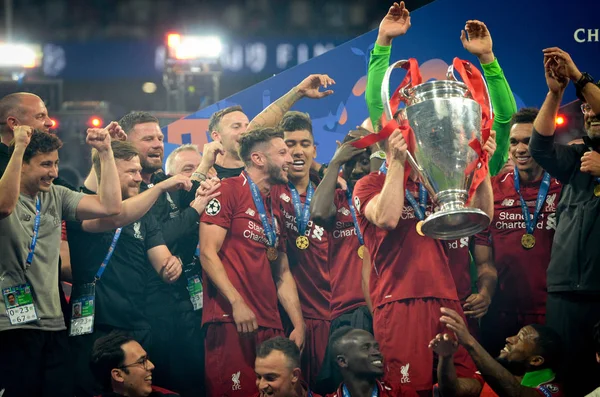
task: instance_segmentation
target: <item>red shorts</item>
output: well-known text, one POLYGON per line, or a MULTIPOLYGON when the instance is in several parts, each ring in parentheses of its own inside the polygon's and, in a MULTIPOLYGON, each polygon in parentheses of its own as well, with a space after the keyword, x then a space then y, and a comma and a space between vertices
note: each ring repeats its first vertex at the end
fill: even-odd
POLYGON ((318 375, 325 357, 329 337, 330 321, 305 318, 305 322, 306 326, 305 343, 301 358, 301 368, 303 377, 311 389, 315 388, 318 375))
POLYGON ((235 323, 209 323, 206 328, 205 347, 205 384, 207 396, 247 396, 257 392, 256 377, 254 369, 257 347, 264 341, 276 336, 283 336, 283 331, 275 329, 261 327, 251 336, 240 336, 237 331, 235 323))
MULTIPOLYGON (((379 344, 385 361, 385 379, 393 384, 400 384, 408 386, 417 391, 425 391, 431 394, 433 384, 434 360, 434 353, 428 347, 430 341, 439 333, 447 333, 448 329, 439 321, 441 315, 440 308, 445 307, 455 310, 464 317, 459 301, 429 298, 422 299, 410 299, 392 302, 374 309, 373 317, 375 338, 379 344)), ((460 346, 454 357, 454 361, 458 377, 469 378, 476 378, 476 366, 464 348, 460 346)))
POLYGON ((482 345, 493 357, 497 357, 506 344, 506 338, 516 335, 522 327, 532 324, 545 324, 545 314, 523 314, 498 311, 490 311, 482 318, 481 325, 482 345))

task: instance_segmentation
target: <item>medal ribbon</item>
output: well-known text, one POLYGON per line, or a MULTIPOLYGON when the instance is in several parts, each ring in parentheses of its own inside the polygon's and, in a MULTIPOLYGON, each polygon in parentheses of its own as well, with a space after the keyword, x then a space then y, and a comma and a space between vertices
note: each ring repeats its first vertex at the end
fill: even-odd
POLYGON ((529 209, 520 191, 520 187, 519 176, 517 168, 515 166, 514 175, 514 182, 516 191, 519 195, 522 211, 526 226, 526 232, 529 234, 533 234, 534 229, 538 219, 540 211, 542 208, 548 192, 550 184, 550 173, 545 172, 539 189, 533 219, 531 219, 529 209))
POLYGON ((291 192, 296 218, 296 222, 298 230, 300 236, 304 236, 309 221, 310 215, 310 204, 312 200, 314 193, 314 189, 310 181, 306 193, 306 199, 303 207, 301 207, 302 203, 301 204, 300 196, 297 190, 294 185, 290 182, 288 186, 291 192))
MULTIPOLYGON (((405 189, 405 197, 413 208, 416 217, 420 220, 425 220, 425 215, 426 205, 428 197, 428 193, 425 187, 421 184, 419 184, 419 200, 418 204, 411 192, 407 189, 405 189)), ((381 172, 387 175, 387 168, 386 163, 383 163, 379 170, 381 172)))
POLYGON ((358 238, 359 242, 360 245, 364 245, 364 241, 363 236, 359 228, 356 213, 352 200, 352 193, 349 189, 345 191, 349 207, 353 220, 354 227, 358 238))
POLYGON ((244 175, 248 181, 252 195, 252 197, 258 212, 263 226, 265 237, 267 238, 269 247, 274 247, 276 243, 276 236, 274 224, 274 218, 272 206, 272 202, 270 207, 271 217, 273 219, 273 223, 272 225, 266 213, 265 206, 264 208, 263 200, 258 187, 252 180, 248 174, 248 173, 244 171, 244 175))
POLYGON ((105 270, 108 263, 114 252, 114 250, 121 234, 122 228, 118 228, 115 232, 107 253, 96 274, 94 279, 94 283, 100 280, 101 277, 105 270))
MULTIPOLYGON (((342 385, 343 397, 351 397, 349 392, 345 384, 342 385)), ((377 397, 378 395, 378 389, 377 384, 376 384, 372 392, 372 397, 377 397)))
POLYGON ((26 266, 31 265, 34 255, 35 249, 37 244, 37 240, 39 229, 41 214, 40 216, 41 208, 41 202, 38 194, 36 198, 36 213, 34 222, 34 226, 32 240, 30 246, 28 255, 26 261, 26 266))

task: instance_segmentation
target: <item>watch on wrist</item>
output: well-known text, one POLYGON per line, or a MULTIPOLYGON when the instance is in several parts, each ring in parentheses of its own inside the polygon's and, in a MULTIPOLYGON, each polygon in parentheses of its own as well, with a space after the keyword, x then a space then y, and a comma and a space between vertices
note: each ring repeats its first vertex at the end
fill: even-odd
POLYGON ((586 101, 581 91, 582 91, 585 86, 589 83, 590 83, 594 84, 594 80, 590 74, 583 72, 581 77, 574 83, 576 90, 576 95, 582 102, 586 102, 586 101))
POLYGON ((204 174, 199 172, 194 172, 192 175, 193 178, 196 178, 200 180, 201 181, 205 181, 207 178, 208 177, 204 174))
POLYGON ((384 151, 380 150, 375 152, 373 152, 370 156, 370 160, 375 159, 386 160, 386 154, 384 151))

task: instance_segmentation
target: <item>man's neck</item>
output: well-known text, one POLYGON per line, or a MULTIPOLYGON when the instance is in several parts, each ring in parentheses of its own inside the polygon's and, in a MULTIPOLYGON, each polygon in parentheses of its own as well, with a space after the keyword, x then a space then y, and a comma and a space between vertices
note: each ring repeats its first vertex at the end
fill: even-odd
POLYGON ((294 396, 297 397, 305 397, 307 396, 307 392, 304 388, 303 384, 299 381, 298 381, 295 386, 294 390, 295 392, 294 396))
POLYGON ((224 168, 240 168, 244 167, 244 163, 238 156, 233 154, 229 152, 225 152, 225 154, 221 155, 219 154, 216 159, 215 163, 220 166, 224 168))
POLYGON ((376 379, 358 378, 352 376, 344 378, 344 384, 352 397, 372 397, 373 391, 377 386, 376 379))
POLYGON ((149 184, 151 183, 151 179, 154 172, 147 171, 143 171, 142 169, 141 176, 144 183, 149 184))
POLYGON ((257 168, 251 167, 246 170, 247 174, 249 175, 251 179, 258 187, 262 195, 268 195, 270 191, 271 185, 268 180, 269 176, 257 168))
POLYGON ((8 146, 13 139, 14 138, 14 134, 11 132, 6 132, 1 134, 0 135, 0 142, 5 145, 8 146))
POLYGON ((294 186, 298 192, 300 194, 304 194, 307 190, 310 183, 310 175, 307 173, 306 175, 299 178, 295 179, 290 178, 289 180, 294 186))
POLYGON ((32 189, 28 188, 21 180, 20 190, 20 194, 21 193, 35 199, 39 191, 36 189, 32 189))
POLYGON ((520 182, 525 183, 532 183, 542 178, 544 171, 542 167, 537 166, 525 171, 519 170, 519 178, 520 182))

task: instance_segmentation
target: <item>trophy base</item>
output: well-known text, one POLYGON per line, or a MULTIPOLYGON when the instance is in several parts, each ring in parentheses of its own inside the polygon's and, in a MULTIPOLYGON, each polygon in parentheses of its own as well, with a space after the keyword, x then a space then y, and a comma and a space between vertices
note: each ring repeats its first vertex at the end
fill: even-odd
POLYGON ((435 239, 448 240, 452 240, 461 238, 471 236, 485 229, 490 224, 490 219, 486 213, 479 209, 475 208, 461 208, 444 211, 440 211, 428 217, 424 222, 421 229, 424 234, 435 239))

